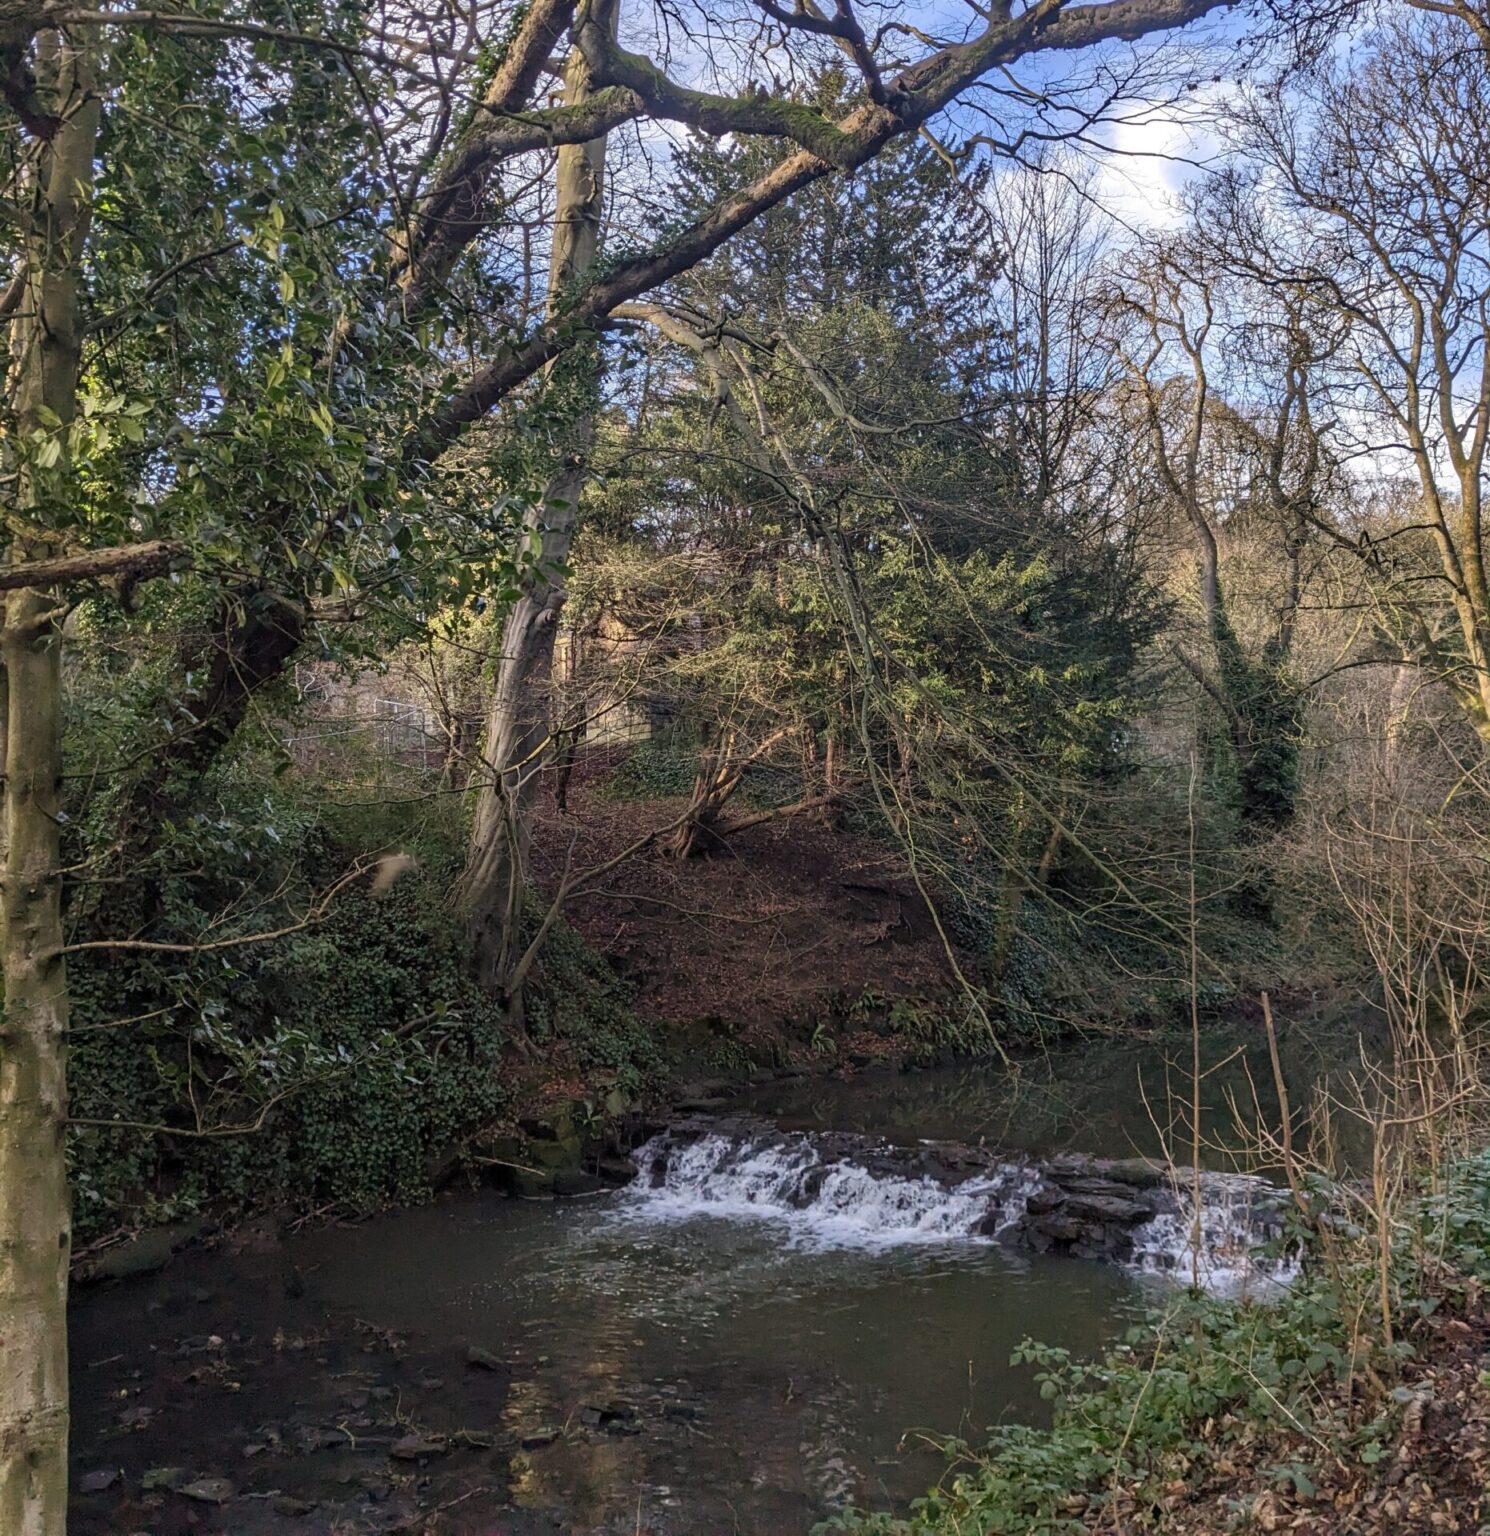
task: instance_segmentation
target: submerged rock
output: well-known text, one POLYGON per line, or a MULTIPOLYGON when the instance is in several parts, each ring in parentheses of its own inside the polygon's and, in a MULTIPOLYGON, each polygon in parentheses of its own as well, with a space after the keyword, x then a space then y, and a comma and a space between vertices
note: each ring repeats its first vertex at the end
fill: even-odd
POLYGON ((175 1490, 190 1480, 190 1473, 186 1468, 170 1466, 147 1469, 142 1477, 141 1486, 144 1491, 175 1490))
POLYGON ((561 1198, 581 1198, 604 1192, 607 1186, 603 1180, 582 1170, 565 1169, 554 1172, 552 1183, 553 1194, 561 1198))
POLYGON ((235 1497, 236 1491, 233 1484, 223 1477, 204 1477, 183 1485, 176 1490, 181 1496, 194 1501, 216 1505, 226 1503, 235 1497))
POLYGON ((389 1449, 389 1454, 393 1459, 408 1461, 419 1461, 445 1455, 448 1450, 447 1444, 442 1440, 415 1434, 410 1434, 394 1442, 389 1449))

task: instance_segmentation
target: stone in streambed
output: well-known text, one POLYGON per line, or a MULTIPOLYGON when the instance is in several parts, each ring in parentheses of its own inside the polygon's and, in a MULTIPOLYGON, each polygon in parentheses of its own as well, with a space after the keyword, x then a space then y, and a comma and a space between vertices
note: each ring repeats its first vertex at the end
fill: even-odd
POLYGON ((142 1477, 141 1486, 144 1491, 175 1490, 189 1480, 190 1474, 187 1469, 180 1467, 157 1467, 146 1470, 142 1477))
POLYGON ((601 1179, 581 1170, 563 1169, 555 1172, 552 1181, 553 1193, 559 1198, 580 1198, 603 1192, 607 1186, 601 1179))
POLYGON ((175 1490, 183 1497, 198 1502, 216 1505, 224 1504, 234 1498, 236 1490, 227 1479, 219 1477, 204 1477, 184 1485, 175 1490))
POLYGON ((604 1405, 588 1405, 582 1408, 579 1415, 581 1423, 588 1427, 598 1429, 605 1433, 616 1435, 632 1435, 641 1433, 638 1410, 634 1405, 618 1400, 614 1400, 604 1405))
POLYGON ((1135 1225, 1152 1217, 1156 1213, 1151 1203, 1120 1195, 1077 1193, 1069 1194, 1063 1208, 1063 1215, 1102 1224, 1135 1225))
POLYGON ((552 1199, 554 1195, 554 1176, 551 1172, 519 1170, 513 1174, 510 1186, 513 1194, 522 1199, 535 1200, 545 1200, 552 1199))
POLYGON ((505 1364, 499 1357, 492 1353, 473 1345, 468 1347, 466 1355, 467 1365, 491 1371, 501 1371, 505 1369, 505 1364))
POLYGON ((393 1443, 389 1450, 389 1455, 394 1459, 408 1461, 417 1461, 442 1456, 447 1453, 448 1447, 444 1442, 433 1438, 410 1434, 393 1443))
POLYGON ((556 1442, 561 1438, 562 1432, 559 1428, 551 1426, 543 1426, 523 1436, 520 1443, 522 1449, 529 1451, 546 1447, 556 1442))
POLYGON ((78 1491, 84 1494, 92 1494, 104 1492, 119 1482, 121 1475, 117 1468, 103 1469, 85 1474, 78 1480, 78 1491))
POLYGON ((555 1172, 574 1169, 582 1162, 583 1145, 578 1133, 554 1140, 536 1142, 530 1147, 529 1158, 530 1164, 544 1170, 555 1172))
POLYGON ((1082 1224, 1070 1216, 1052 1214, 1037 1218, 1031 1225, 1033 1231, 1056 1243, 1073 1243, 1081 1236, 1082 1224))

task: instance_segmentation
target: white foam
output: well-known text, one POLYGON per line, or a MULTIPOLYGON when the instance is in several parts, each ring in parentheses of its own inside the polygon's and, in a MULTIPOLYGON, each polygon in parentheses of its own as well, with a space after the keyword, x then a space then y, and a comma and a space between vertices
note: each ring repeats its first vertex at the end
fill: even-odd
POLYGON ((1201 1288, 1216 1295, 1232 1296, 1265 1294, 1289 1286, 1300 1271, 1300 1255, 1294 1248, 1272 1256, 1257 1252, 1262 1245, 1275 1243, 1283 1236, 1275 1189, 1264 1181, 1247 1175, 1202 1173, 1198 1241, 1195 1217, 1195 1189, 1188 1181, 1179 1181, 1173 1191, 1178 1209, 1161 1213, 1135 1229, 1132 1266, 1145 1273, 1159 1275, 1185 1285, 1198 1280, 1201 1288))
MULTIPOLYGON (((912 1245, 987 1243, 1022 1219, 1029 1199, 1045 1184, 1039 1164, 1008 1161, 955 1185, 825 1154, 811 1137, 712 1133, 682 1139, 664 1132, 634 1154, 641 1174, 623 1198, 629 1215, 648 1220, 675 1222, 706 1217, 778 1224, 792 1246, 876 1250, 912 1245)), ((1243 1175, 1202 1174, 1199 1255, 1196 1263, 1192 1186, 1181 1180, 1173 1191, 1174 1207, 1134 1227, 1131 1268, 1185 1285, 1197 1277, 1203 1289, 1225 1295, 1257 1293, 1287 1285, 1298 1272, 1298 1257, 1262 1258, 1254 1250, 1280 1233, 1276 1192, 1263 1181, 1243 1175)))
POLYGON ((792 1242, 829 1247, 883 1248, 900 1245, 990 1240, 984 1226, 996 1231, 1018 1219, 1039 1180, 1038 1171, 1022 1164, 1007 1164, 950 1188, 930 1178, 873 1171, 853 1161, 825 1159, 807 1137, 777 1138, 761 1141, 709 1134, 684 1143, 659 1136, 634 1154, 642 1175, 631 1188, 631 1203, 652 1218, 680 1220, 702 1215, 783 1223, 792 1242), (652 1186, 651 1170, 658 1157, 666 1158, 662 1182, 652 1186))

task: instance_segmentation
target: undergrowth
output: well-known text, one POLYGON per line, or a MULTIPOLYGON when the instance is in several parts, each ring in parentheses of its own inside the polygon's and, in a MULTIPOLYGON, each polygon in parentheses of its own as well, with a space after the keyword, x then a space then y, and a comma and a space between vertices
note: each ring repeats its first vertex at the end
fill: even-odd
MULTIPOLYGON (((288 927, 279 937, 187 952, 89 952, 73 966, 70 1151, 77 1236, 85 1243, 120 1227, 188 1216, 211 1199, 218 1208, 286 1199, 356 1210, 419 1197, 462 1138, 509 1115, 514 1106, 508 1017, 471 979, 461 925, 447 897, 460 871, 460 819, 412 819, 387 805, 310 811, 310 788, 265 776, 251 760, 217 776, 210 799, 182 816, 137 880, 154 891, 151 937, 180 943, 231 941, 288 927), (369 849, 399 849, 403 872, 383 889, 364 874, 333 896, 318 920, 297 928, 295 920, 369 849)), ((634 1094, 660 1070, 657 1034, 633 1009, 633 990, 562 923, 552 935, 527 1004, 528 1035, 558 1065, 634 1094)), ((140 921, 116 907, 75 915, 83 935, 140 921)))
MULTIPOLYGON (((1263 1303, 1182 1295, 1098 1361, 1076 1361, 1064 1350, 1027 1340, 1014 1352, 1011 1364, 1031 1368, 1053 1415, 1049 1427, 1015 1424, 996 1426, 980 1448, 958 1439, 945 1442, 949 1475, 904 1517, 850 1511, 818 1527, 819 1536, 1076 1536, 1100 1525, 1103 1510, 1118 1502, 1150 1530, 1164 1493, 1231 1443, 1277 1434, 1282 1442, 1298 1433, 1321 1454, 1369 1467, 1382 1460, 1413 1394, 1394 1382, 1415 1351, 1424 1318, 1473 1298, 1490 1279, 1490 1151, 1459 1165, 1440 1193, 1419 1198, 1405 1214, 1391 1274, 1396 1327, 1390 1344, 1362 1327, 1378 1276, 1365 1255, 1346 1266, 1333 1285, 1317 1263, 1287 1293, 1263 1303)), ((1312 1494, 1315 1466, 1294 1456, 1270 1468, 1277 1485, 1312 1494)))

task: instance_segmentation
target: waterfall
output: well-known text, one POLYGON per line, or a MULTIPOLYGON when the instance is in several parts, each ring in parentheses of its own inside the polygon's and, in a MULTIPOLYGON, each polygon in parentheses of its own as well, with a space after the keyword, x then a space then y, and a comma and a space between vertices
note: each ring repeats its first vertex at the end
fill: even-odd
MULTIPOLYGON (((776 1223, 792 1246, 881 1250, 907 1245, 1002 1243, 1118 1260, 1135 1271, 1188 1282, 1193 1272, 1193 1192, 1186 1174, 1171 1180, 1156 1173, 1146 1189, 1120 1185, 1100 1175, 1113 1164, 1005 1160, 975 1148, 898 1147, 864 1138, 783 1133, 767 1127, 664 1131, 632 1154, 640 1175, 624 1197, 632 1215, 655 1221, 682 1221, 702 1216, 776 1223), (1049 1212, 1064 1213, 1065 1227, 1052 1226, 1049 1212)), ((1288 1283, 1296 1269, 1292 1260, 1260 1258, 1252 1249, 1281 1235, 1280 1204, 1274 1187, 1249 1176, 1206 1173, 1201 1178, 1200 1281, 1206 1289, 1226 1294, 1288 1283)))
POLYGON ((679 1219, 706 1213, 720 1217, 775 1219, 787 1225, 794 1240, 841 1247, 878 1247, 992 1236, 1023 1214, 1025 1201, 1038 1183, 1038 1172, 1016 1162, 1002 1165, 950 1187, 928 1176, 870 1167, 852 1159, 826 1157, 808 1136, 753 1137, 707 1134, 682 1143, 664 1132, 633 1155, 641 1173, 631 1198, 643 1202, 651 1214, 679 1219))
POLYGON ((1183 1174, 1173 1190, 1174 1209, 1163 1210, 1134 1231, 1134 1265, 1145 1272, 1169 1276, 1183 1284, 1197 1276, 1204 1290, 1224 1295, 1284 1287, 1297 1277, 1301 1261, 1295 1249, 1264 1255, 1256 1251, 1265 1244, 1277 1249, 1285 1233, 1276 1189, 1261 1180, 1243 1175, 1203 1173, 1201 1181, 1201 1221, 1198 1247, 1195 1242, 1194 1189, 1183 1174))

